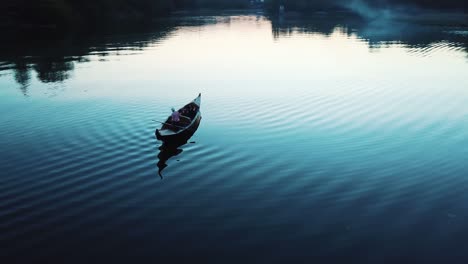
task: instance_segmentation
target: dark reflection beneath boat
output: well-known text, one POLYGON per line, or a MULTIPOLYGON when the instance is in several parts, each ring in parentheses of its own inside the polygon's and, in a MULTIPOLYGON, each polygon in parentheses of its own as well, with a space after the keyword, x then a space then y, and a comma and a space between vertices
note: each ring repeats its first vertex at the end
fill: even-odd
POLYGON ((173 157, 177 156, 183 152, 183 150, 181 147, 188 143, 188 138, 186 139, 181 139, 180 141, 168 143, 163 143, 159 148, 160 151, 157 157, 159 159, 157 164, 158 168, 158 173, 162 180, 163 177, 162 172, 168 165, 167 166, 167 161, 173 157))
MULTIPOLYGON (((182 147, 188 143, 190 139, 197 130, 199 126, 199 122, 194 128, 194 129, 190 131, 186 134, 177 138, 177 139, 168 142, 164 142, 159 148, 160 151, 158 155, 158 164, 157 162, 158 169, 158 173, 162 180, 163 177, 162 172, 167 166, 167 161, 173 157, 177 156, 183 152, 183 148, 182 147)), ((190 143, 196 143, 191 141, 190 143)))
POLYGON ((159 160, 157 164, 158 168, 158 173, 162 180, 163 177, 162 172, 168 165, 167 166, 167 161, 171 158, 178 155, 183 152, 183 148, 179 148, 187 143, 188 142, 184 142, 179 145, 168 144, 164 144, 159 147, 160 153, 159 151, 158 158, 159 160))

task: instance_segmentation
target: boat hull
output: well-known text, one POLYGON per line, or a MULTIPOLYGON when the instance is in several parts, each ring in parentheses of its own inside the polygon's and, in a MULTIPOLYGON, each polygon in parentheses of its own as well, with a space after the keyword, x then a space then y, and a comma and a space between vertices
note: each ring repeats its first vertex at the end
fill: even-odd
POLYGON ((156 129, 155 134, 157 139, 163 141, 166 145, 170 144, 172 145, 185 144, 188 140, 195 132, 198 128, 201 120, 201 114, 200 110, 201 102, 201 92, 195 99, 180 109, 179 108, 179 113, 187 113, 186 117, 192 120, 187 126, 181 127, 181 124, 176 124, 179 126, 174 126, 182 129, 179 131, 173 129, 175 128, 171 124, 171 116, 168 117, 166 123, 163 123, 162 129, 156 129))
POLYGON ((197 114, 196 119, 191 123, 189 127, 188 127, 176 134, 166 135, 161 135, 159 129, 156 130, 155 135, 157 139, 162 141, 167 144, 171 144, 175 145, 187 142, 190 137, 195 133, 198 128, 201 121, 201 114, 197 114))

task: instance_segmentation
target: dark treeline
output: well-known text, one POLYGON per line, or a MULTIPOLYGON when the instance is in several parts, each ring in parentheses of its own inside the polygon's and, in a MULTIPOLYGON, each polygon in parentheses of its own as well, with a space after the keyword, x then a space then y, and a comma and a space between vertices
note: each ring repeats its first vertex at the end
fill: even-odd
POLYGON ((0 28, 14 29, 19 28, 26 28, 63 29, 67 29, 71 27, 82 28, 99 26, 105 23, 115 26, 119 23, 124 24, 128 22, 147 22, 169 14, 174 11, 182 9, 201 8, 247 8, 251 2, 247 0, 3 0, 0 6, 0 28))
MULTIPOLYGON (((35 29, 39 28, 56 30, 74 27, 80 29, 91 29, 106 24, 110 24, 115 27, 133 22, 147 22, 169 14, 176 10, 197 8, 230 9, 248 8, 254 3, 262 2, 255 0, 124 0, 2 0, 0 7, 0 26, 2 30, 7 29, 30 28, 35 29)), ((298 11, 319 10, 337 8, 353 9, 402 7, 413 8, 422 8, 442 10, 450 9, 468 11, 468 1, 450 0, 265 0, 264 6, 271 11, 279 10, 279 6, 283 5, 287 11, 298 11)))
POLYGON ((241 9, 250 7, 250 1, 248 0, 177 0, 173 1, 176 9, 198 8, 202 8, 227 9, 231 8, 232 9, 241 9))
POLYGON ((452 0, 265 0, 265 4, 266 8, 275 11, 277 11, 281 5, 285 7, 286 10, 293 11, 324 10, 322 9, 333 9, 340 8, 338 9, 368 8, 415 8, 422 9, 445 10, 449 10, 468 11, 468 1, 452 0))

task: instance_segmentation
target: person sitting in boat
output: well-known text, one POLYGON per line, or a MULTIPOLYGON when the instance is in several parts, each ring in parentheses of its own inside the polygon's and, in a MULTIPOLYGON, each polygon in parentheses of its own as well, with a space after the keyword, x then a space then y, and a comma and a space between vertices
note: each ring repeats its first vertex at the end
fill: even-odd
POLYGON ((171 121, 174 123, 180 122, 180 115, 181 117, 180 113, 173 108, 171 108, 172 112, 171 117, 171 121))
POLYGON ((191 122, 191 118, 188 117, 180 114, 180 113, 173 108, 171 108, 172 112, 171 119, 172 123, 178 123, 180 122, 180 118, 182 118, 186 119, 190 122, 191 122))

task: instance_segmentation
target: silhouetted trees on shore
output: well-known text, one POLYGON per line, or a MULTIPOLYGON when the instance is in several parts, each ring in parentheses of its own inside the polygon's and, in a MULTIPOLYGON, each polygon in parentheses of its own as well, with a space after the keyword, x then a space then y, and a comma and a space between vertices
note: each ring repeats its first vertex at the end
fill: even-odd
POLYGON ((249 6, 250 1, 246 0, 3 0, 0 6, 0 28, 49 28, 53 29, 68 28, 71 26, 82 27, 87 27, 98 26, 102 23, 110 23, 145 22, 150 21, 162 16, 168 15, 175 10, 195 8, 245 8, 249 6))
MULTIPOLYGON (((0 6, 0 29, 12 29, 25 28, 35 29, 39 28, 56 30, 72 28, 88 29, 106 24, 117 27, 132 22, 147 22, 169 14, 174 11, 184 9, 202 8, 221 9, 237 9, 250 7, 257 0, 123 0, 3 0, 0 6)), ((347 9, 354 9, 402 7, 409 9, 414 8, 422 8, 442 10, 455 10, 468 11, 468 1, 450 0, 264 0, 264 7, 273 12, 277 11, 282 4, 288 11, 295 11, 304 12, 336 8, 347 9)))
POLYGON ((305 12, 313 10, 334 9, 338 8, 343 9, 364 8, 395 8, 422 9, 445 10, 451 10, 468 11, 468 1, 450 0, 265 0, 265 7, 270 10, 274 11, 278 11, 280 5, 284 6, 286 10, 305 12))

